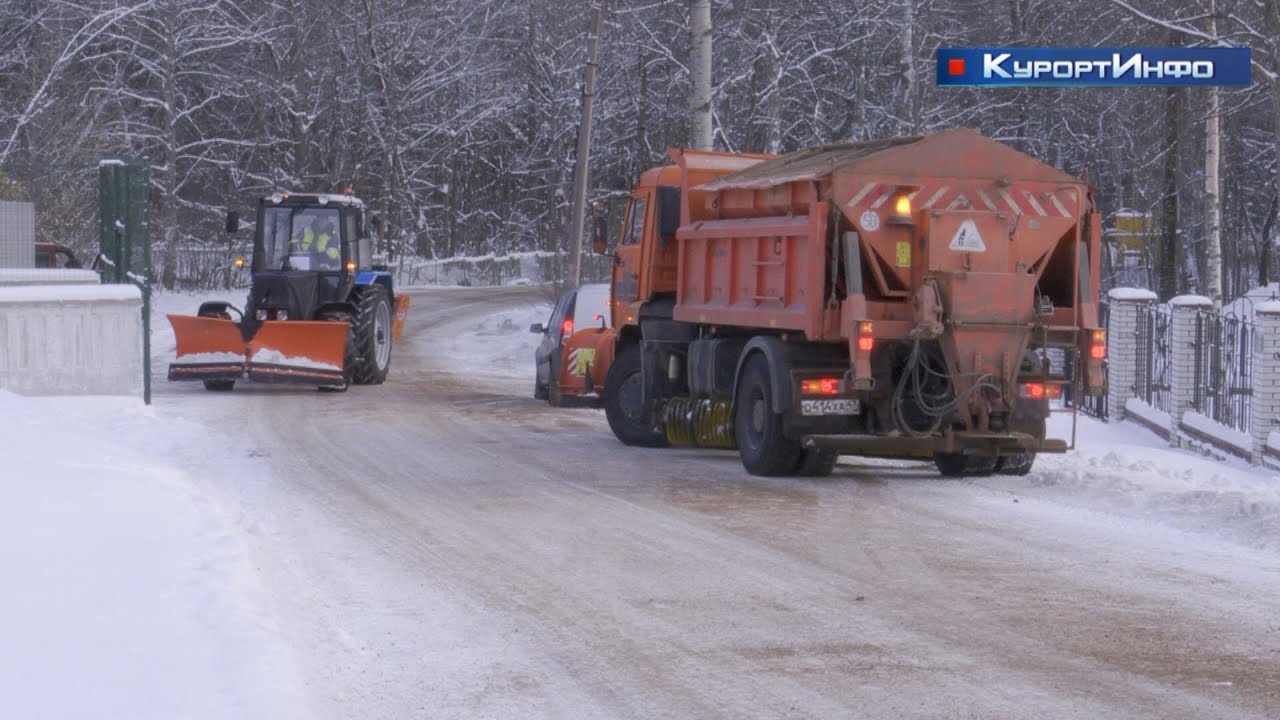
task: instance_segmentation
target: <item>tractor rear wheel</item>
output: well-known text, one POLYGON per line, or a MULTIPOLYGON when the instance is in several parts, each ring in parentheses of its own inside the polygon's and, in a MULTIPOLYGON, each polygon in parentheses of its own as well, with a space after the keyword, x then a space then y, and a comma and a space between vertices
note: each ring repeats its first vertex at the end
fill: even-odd
MULTIPOLYGON (((665 433, 654 428, 648 406, 642 402, 643 392, 640 349, 637 343, 630 343, 621 350, 610 367, 606 378, 604 401, 607 421, 615 436, 626 445, 646 447, 666 447, 668 443, 665 433)), ((557 383, 558 368, 553 367, 550 383, 557 383)))
POLYGON ((783 416, 774 408, 772 382, 767 359, 757 353, 746 362, 735 398, 735 433, 741 460, 746 470, 752 475, 765 476, 795 475, 799 472, 804 452, 798 440, 786 437, 783 431, 783 416))
POLYGON ((361 289, 354 299, 356 310, 351 332, 356 354, 350 372, 351 381, 356 384, 367 385, 383 383, 388 373, 392 340, 390 305, 386 291, 383 287, 375 285, 361 289))

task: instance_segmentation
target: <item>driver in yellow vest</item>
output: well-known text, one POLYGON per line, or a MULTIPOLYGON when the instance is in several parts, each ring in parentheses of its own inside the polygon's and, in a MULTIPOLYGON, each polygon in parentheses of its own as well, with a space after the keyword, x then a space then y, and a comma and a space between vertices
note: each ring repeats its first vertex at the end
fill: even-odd
POLYGON ((323 268, 337 268, 340 263, 340 255, 339 240, 333 224, 326 216, 317 216, 309 227, 304 230, 300 244, 301 250, 312 254, 318 261, 319 266, 323 268))

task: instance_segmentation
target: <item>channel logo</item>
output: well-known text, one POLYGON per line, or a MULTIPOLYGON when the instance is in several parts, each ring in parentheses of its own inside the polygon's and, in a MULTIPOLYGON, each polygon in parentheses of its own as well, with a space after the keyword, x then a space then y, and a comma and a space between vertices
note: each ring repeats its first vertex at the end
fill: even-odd
POLYGON ((942 86, 1016 87, 1126 87, 1191 85, 1248 86, 1251 82, 1250 48, 940 48, 937 52, 937 85, 942 86))

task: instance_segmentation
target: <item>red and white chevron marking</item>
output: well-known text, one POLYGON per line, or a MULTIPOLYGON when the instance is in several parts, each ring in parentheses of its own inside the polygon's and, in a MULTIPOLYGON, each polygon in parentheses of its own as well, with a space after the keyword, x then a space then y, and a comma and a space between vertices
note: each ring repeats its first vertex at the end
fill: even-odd
MULTIPOLYGON (((938 183, 923 186, 908 195, 915 210, 939 209, 954 210, 976 209, 994 212, 1010 212, 1016 215, 1073 218, 1077 216, 1080 202, 1078 189, 1069 187, 1050 192, 1037 192, 1017 187, 986 189, 963 185, 938 183)), ((877 210, 887 203, 899 186, 895 184, 867 182, 860 186, 845 206, 852 211, 877 210)))

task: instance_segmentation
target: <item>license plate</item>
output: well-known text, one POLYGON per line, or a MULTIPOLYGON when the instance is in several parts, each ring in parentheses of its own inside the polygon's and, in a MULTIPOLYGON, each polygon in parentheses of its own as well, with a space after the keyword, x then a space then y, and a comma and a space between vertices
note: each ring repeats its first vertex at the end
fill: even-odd
POLYGON ((860 413, 860 405, 858 399, 847 398, 843 399, 801 399, 801 414, 806 415, 856 415, 860 413))

